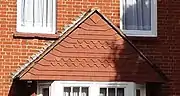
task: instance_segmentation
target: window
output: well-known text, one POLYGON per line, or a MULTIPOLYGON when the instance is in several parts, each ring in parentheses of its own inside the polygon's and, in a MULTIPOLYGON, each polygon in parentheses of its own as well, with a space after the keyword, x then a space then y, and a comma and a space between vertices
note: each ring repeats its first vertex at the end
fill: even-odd
POLYGON ((51 86, 50 83, 39 83, 37 87, 37 90, 38 94, 37 92, 38 96, 52 96, 50 94, 51 90, 51 86))
POLYGON ((51 83, 44 83, 38 82, 38 96, 146 96, 145 86, 143 85, 136 84, 132 82, 94 82, 76 81, 55 81, 51 83))
POLYGON ((121 0, 120 5, 120 14, 121 16, 120 27, 127 36, 141 36, 156 37, 157 35, 157 0, 121 0))
POLYGON ((39 33, 54 34, 56 29, 55 30, 56 24, 56 0, 17 0, 17 30, 18 32, 39 33))
POLYGON ((85 96, 89 96, 89 90, 88 92, 89 88, 87 87, 74 87, 70 86, 72 87, 64 87, 64 91, 63 94, 64 92, 63 96, 85 96), (72 94, 73 95, 71 95, 71 94, 72 94))
POLYGON ((100 88, 100 96, 124 96, 124 88, 100 88))

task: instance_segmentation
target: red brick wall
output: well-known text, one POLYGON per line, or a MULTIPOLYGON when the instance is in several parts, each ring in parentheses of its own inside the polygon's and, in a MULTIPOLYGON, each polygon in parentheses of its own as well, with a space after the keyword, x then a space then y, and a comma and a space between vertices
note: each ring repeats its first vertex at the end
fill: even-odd
POLYGON ((180 6, 180 1, 178 0, 158 0, 158 37, 156 38, 134 38, 132 39, 134 44, 142 51, 153 63, 160 67, 161 70, 165 73, 169 80, 170 81, 163 85, 164 86, 162 91, 163 91, 164 94, 161 96, 180 96, 180 82, 179 84, 180 78, 180 6))
MULTIPOLYGON (((167 94, 167 96, 180 96, 180 85, 179 81, 180 77, 180 63, 179 65, 180 57, 180 38, 179 40, 180 32, 180 27, 179 23, 180 15, 180 0, 158 0, 158 38, 133 38, 133 43, 137 45, 153 63, 159 66, 168 77, 170 81, 163 85, 163 93, 167 94)), ((0 0, 0 96, 8 96, 11 85, 12 85, 11 72, 14 72, 20 65, 24 64, 29 57, 30 56, 35 53, 46 44, 43 43, 47 40, 31 39, 14 38, 12 33, 16 32, 16 0, 0 0)), ((70 24, 73 19, 80 14, 81 11, 87 11, 89 8, 96 7, 100 8, 101 12, 106 15, 109 19, 113 21, 115 25, 119 26, 119 0, 57 0, 57 29, 61 31, 65 24, 70 24)), ((165 96, 164 94, 160 96, 165 96)))

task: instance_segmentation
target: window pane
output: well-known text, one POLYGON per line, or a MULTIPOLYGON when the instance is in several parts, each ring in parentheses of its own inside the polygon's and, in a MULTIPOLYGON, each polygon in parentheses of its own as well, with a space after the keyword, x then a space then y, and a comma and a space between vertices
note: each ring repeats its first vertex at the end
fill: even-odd
POLYGON ((71 88, 69 87, 64 87, 64 96, 70 96, 71 88))
POLYGON ((117 96, 124 96, 124 88, 117 88, 117 96))
POLYGON ((73 87, 73 96, 79 96, 80 88, 81 87, 73 87))
POLYGON ((107 88, 100 88, 100 96, 106 96, 107 92, 107 88))
POLYGON ((21 12, 22 10, 21 17, 22 15, 21 19, 22 23, 23 26, 38 27, 52 27, 53 15, 53 2, 55 1, 51 0, 22 0, 22 5, 21 9, 22 7, 21 12))
POLYGON ((49 96, 49 88, 43 88, 43 96, 49 96))
POLYGON ((23 17, 22 18, 23 23, 22 21, 22 23, 26 25, 24 26, 33 26, 33 11, 34 13, 33 8, 33 4, 34 4, 33 0, 23 0, 24 2, 23 3, 25 4, 22 5, 23 9, 22 11, 24 12, 21 13, 23 17))
POLYGON ((82 91, 81 96, 89 96, 89 94, 88 87, 82 87, 82 91))
POLYGON ((108 96, 115 96, 115 88, 108 88, 108 96))
POLYGON ((49 27, 52 27, 53 17, 53 2, 55 1, 51 0, 48 0, 48 7, 47 11, 48 9, 47 13, 48 11, 47 16, 47 25, 45 26, 49 27))
POLYGON ((128 30, 151 30, 151 0, 122 0, 123 6, 123 19, 122 17, 123 21, 123 29, 128 30))
POLYGON ((142 96, 140 94, 140 90, 138 88, 136 91, 136 96, 142 96))

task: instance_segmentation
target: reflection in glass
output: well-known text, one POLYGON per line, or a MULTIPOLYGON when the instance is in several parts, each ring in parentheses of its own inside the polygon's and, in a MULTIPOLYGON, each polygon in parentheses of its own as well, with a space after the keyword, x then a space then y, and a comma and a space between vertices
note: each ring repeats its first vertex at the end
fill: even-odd
POLYGON ((82 87, 82 91, 81 96, 88 96, 89 91, 88 93, 88 87, 82 87))
POLYGON ((122 0, 123 8, 123 29, 126 30, 144 30, 148 31, 151 30, 151 13, 152 15, 151 10, 151 0, 122 0))
POLYGON ((70 96, 71 88, 69 87, 64 87, 64 96, 70 96))
POLYGON ((124 96, 124 88, 100 88, 100 96, 124 96))
POLYGON ((136 96, 140 96, 140 90, 138 89, 136 89, 136 96))
POLYGON ((108 88, 108 96, 115 96, 115 88, 108 88))
POLYGON ((79 96, 79 95, 80 89, 79 91, 80 87, 73 87, 73 96, 79 96))
POLYGON ((106 88, 100 88, 100 96, 106 96, 106 88))
POLYGON ((117 96, 124 96, 124 88, 117 88, 117 96))
POLYGON ((64 87, 64 95, 63 96, 80 96, 81 93, 81 96, 89 96, 89 88, 87 87, 64 87), (71 95, 71 94, 72 94, 73 95, 71 95))

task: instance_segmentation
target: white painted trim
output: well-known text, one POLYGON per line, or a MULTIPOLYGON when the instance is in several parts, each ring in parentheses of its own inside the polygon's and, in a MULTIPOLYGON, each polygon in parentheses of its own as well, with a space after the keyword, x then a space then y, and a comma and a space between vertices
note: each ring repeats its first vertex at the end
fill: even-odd
POLYGON ((123 30, 123 5, 120 1, 120 29, 128 36, 143 37, 157 37, 157 0, 151 0, 151 31, 147 31, 133 30, 123 30))
POLYGON ((17 21, 16 30, 17 32, 26 33, 40 33, 51 34, 55 34, 56 32, 56 0, 53 0, 53 19, 52 23, 53 21, 52 27, 43 27, 45 28, 41 27, 36 26, 36 27, 29 26, 23 27, 25 26, 21 26, 21 20, 22 22, 21 18, 22 20, 21 16, 21 12, 22 0, 17 0, 17 19, 16 23, 17 21))

